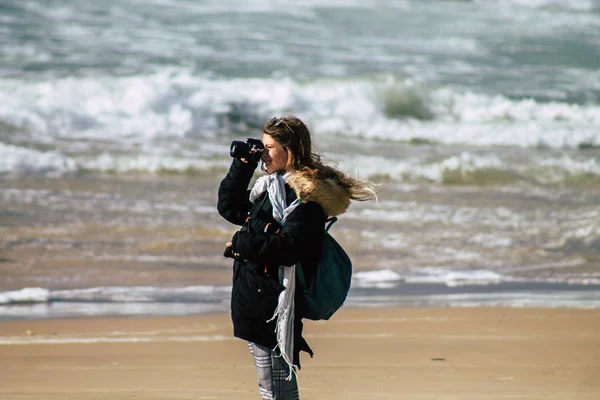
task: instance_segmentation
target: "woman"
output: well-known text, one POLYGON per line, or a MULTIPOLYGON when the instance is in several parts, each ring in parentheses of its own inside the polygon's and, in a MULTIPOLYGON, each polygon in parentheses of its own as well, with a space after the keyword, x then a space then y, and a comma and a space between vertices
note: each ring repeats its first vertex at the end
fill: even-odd
POLYGON ((258 179, 250 192, 248 187, 258 162, 245 159, 234 159, 228 173, 219 186, 218 211, 229 222, 243 226, 226 246, 225 256, 234 258, 231 312, 235 336, 248 342, 258 373, 259 389, 263 399, 299 399, 298 389, 294 367, 300 368, 299 353, 306 350, 312 357, 313 352, 302 336, 302 300, 296 287, 295 266, 300 263, 307 283, 312 279, 320 256, 326 218, 344 213, 352 200, 367 200, 375 197, 371 183, 356 180, 331 167, 322 164, 318 155, 312 152, 311 136, 308 129, 300 119, 290 114, 268 120, 263 129, 262 170, 268 174, 258 179))

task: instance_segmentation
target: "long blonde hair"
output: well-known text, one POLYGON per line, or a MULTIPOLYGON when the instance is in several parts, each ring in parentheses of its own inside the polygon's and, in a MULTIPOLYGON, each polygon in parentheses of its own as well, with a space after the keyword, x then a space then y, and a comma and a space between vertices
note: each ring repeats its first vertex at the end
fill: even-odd
POLYGON ((321 156, 313 151, 311 135, 306 125, 297 116, 286 114, 280 117, 275 117, 267 121, 263 128, 263 133, 270 136, 288 151, 287 169, 303 175, 310 179, 321 180, 331 180, 346 190, 350 200, 365 201, 377 198, 376 185, 369 181, 356 179, 331 166, 326 165, 321 162, 321 156))

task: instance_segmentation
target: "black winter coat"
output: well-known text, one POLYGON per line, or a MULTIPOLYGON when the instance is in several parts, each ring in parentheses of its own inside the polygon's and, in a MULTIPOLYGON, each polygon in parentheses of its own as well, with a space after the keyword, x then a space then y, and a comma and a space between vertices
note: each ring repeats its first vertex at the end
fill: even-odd
MULTIPOLYGON (((218 211, 227 221, 243 227, 232 237, 233 246, 225 251, 225 256, 234 258, 231 303, 231 314, 235 337, 273 348, 276 347, 275 322, 267 322, 273 316, 277 303, 279 294, 284 288, 279 282, 278 265, 291 266, 300 262, 308 282, 314 276, 316 265, 320 258, 326 216, 321 206, 315 202, 302 203, 289 215, 282 227, 272 218, 272 208, 267 192, 253 203, 249 199, 249 184, 258 163, 244 163, 235 158, 228 173, 221 183, 218 192, 218 211)), ((294 363, 299 366, 299 351, 307 351, 312 357, 312 351, 302 336, 302 300, 300 295, 302 287, 296 286, 294 363)), ((287 205, 296 199, 296 193, 286 183, 287 205)))

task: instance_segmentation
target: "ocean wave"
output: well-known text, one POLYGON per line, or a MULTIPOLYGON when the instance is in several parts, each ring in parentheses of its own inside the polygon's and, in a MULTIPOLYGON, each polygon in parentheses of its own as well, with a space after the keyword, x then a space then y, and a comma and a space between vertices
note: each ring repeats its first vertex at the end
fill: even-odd
MULTIPOLYGON (((595 288, 599 281, 559 283, 547 282, 510 281, 489 271, 420 271, 421 279, 406 279, 398 272, 391 270, 355 272, 351 290, 344 305, 351 307, 389 306, 393 305, 416 306, 432 305, 441 306, 472 306, 491 305, 502 306, 595 308, 600 306, 598 292, 595 288)), ((0 307, 3 319, 25 319, 108 316, 121 315, 125 316, 190 315, 227 311, 230 295, 230 286, 205 286, 181 288, 136 287, 113 287, 52 291, 41 288, 27 288, 17 291, 0 293, 0 307)), ((96 338, 73 339, 73 342, 147 341, 147 338, 115 338, 105 340, 96 338)), ((169 337, 169 340, 221 340, 221 337, 203 336, 186 337, 169 337)), ((4 344, 24 344, 37 342, 28 338, 12 338, 4 344)), ((49 343, 60 343, 52 338, 40 338, 49 343)))
POLYGON ((36 287, 34 288, 24 288, 20 290, 11 291, 5 292, 0 293, 0 305, 22 304, 45 303, 49 301, 50 297, 50 290, 43 288, 36 287))
MULTIPOLYGON (((63 290, 53 290, 37 287, 5 292, 0 292, 0 305, 9 305, 51 303, 185 303, 220 303, 228 300, 232 287, 227 285, 221 286, 202 285, 185 287, 161 287, 145 286, 123 287, 118 286, 63 290)), ((394 287, 401 283, 437 283, 449 286, 456 286, 470 284, 491 284, 511 280, 491 271, 479 270, 454 270, 435 268, 418 268, 404 275, 391 269, 358 272, 354 273, 352 286, 357 287, 372 287, 385 288, 394 287)))
POLYGON ((579 218, 587 223, 581 224, 575 229, 565 232, 560 239, 555 242, 549 243, 546 247, 546 251, 563 252, 567 254, 578 253, 591 254, 600 255, 600 211, 595 210, 579 218))
POLYGON ((13 174, 24 175, 31 174, 51 176, 59 176, 67 173, 78 171, 77 163, 71 158, 65 156, 56 151, 43 151, 11 145, 0 142, 0 174, 13 174))
POLYGON ((551 291, 536 293, 531 293, 526 290, 520 291, 500 292, 494 291, 490 293, 451 293, 423 295, 378 295, 349 297, 346 306, 390 307, 401 306, 462 307, 503 307, 526 308, 558 308, 562 307, 588 309, 594 309, 600 307, 600 297, 597 292, 563 291, 551 291))
POLYGON ((437 161, 425 161, 414 156, 403 158, 397 158, 378 156, 346 156, 342 154, 333 155, 342 169, 351 174, 357 173, 375 181, 393 181, 417 183, 425 182, 430 183, 460 185, 506 185, 522 183, 549 185, 596 186, 600 185, 600 163, 593 157, 574 158, 566 155, 552 158, 548 156, 525 159, 519 161, 504 158, 498 154, 476 154, 468 152, 462 152, 437 161))
MULTIPOLYGON (((475 152, 463 151, 457 154, 447 150, 433 159, 410 151, 411 144, 405 146, 407 154, 372 152, 379 155, 359 155, 353 151, 327 153, 341 169, 351 175, 364 177, 377 182, 431 183, 445 185, 510 185, 523 183, 537 185, 564 185, 576 187, 596 187, 600 185, 600 163, 593 152, 558 153, 554 155, 542 154, 515 158, 512 152, 479 151, 475 152)), ((106 151, 96 154, 71 149, 68 156, 58 151, 41 151, 36 149, 0 143, 0 174, 12 176, 35 175, 54 177, 66 174, 94 172, 115 174, 198 175, 209 173, 225 173, 231 161, 228 155, 228 148, 226 144, 196 145, 195 149, 185 152, 176 149, 172 151, 161 147, 162 143, 145 146, 144 150, 106 151)))
POLYGON ((503 184, 523 181, 546 184, 597 184, 600 166, 590 151, 600 147, 600 137, 594 128, 600 125, 600 106, 537 101, 530 99, 517 100, 462 91, 451 87, 430 87, 422 82, 390 76, 319 80, 302 82, 290 78, 218 79, 208 76, 198 76, 187 70, 167 69, 145 76, 68 78, 42 82, 0 81, 0 99, 4 106, 0 111, 0 135, 23 132, 18 142, 0 143, 0 173, 55 175, 78 171, 94 171, 116 173, 192 173, 225 169, 230 161, 227 155, 228 139, 259 135, 265 119, 291 111, 302 117, 313 131, 316 142, 342 140, 346 143, 365 141, 372 144, 391 142, 393 147, 427 145, 443 150, 434 158, 410 151, 406 157, 388 152, 379 157, 360 156, 359 149, 333 154, 347 170, 354 170, 358 159, 362 176, 412 182, 424 181, 445 184, 503 184), (518 161, 503 150, 510 146, 532 151, 518 161), (565 156, 544 156, 543 149, 565 149, 565 156), (459 146, 470 149, 456 154, 446 149, 459 146))
POLYGON ((53 290, 37 287, 5 292, 0 292, 0 305, 34 304, 38 303, 61 302, 108 303, 136 303, 157 302, 168 303, 175 302, 179 303, 192 302, 221 302, 229 298, 231 286, 216 286, 202 285, 200 286, 178 287, 147 287, 143 286, 133 287, 99 287, 83 289, 61 290, 53 290))
POLYGON ((218 170, 225 172, 229 166, 231 161, 227 159, 204 159, 200 157, 188 158, 169 156, 162 156, 146 154, 130 155, 115 155, 108 153, 104 153, 96 158, 82 160, 79 165, 86 170, 113 173, 140 173, 163 174, 192 174, 218 170))
MULTIPOLYGON (((600 165, 595 158, 577 159, 565 155, 557 158, 543 158, 518 162, 503 159, 495 154, 479 155, 467 152, 463 152, 437 161, 429 161, 416 158, 397 158, 377 156, 363 156, 332 153, 331 156, 341 169, 352 175, 362 176, 377 182, 385 182, 432 183, 446 185, 471 185, 480 186, 507 185, 524 183, 538 185, 559 185, 596 187, 600 185, 600 165)), ((190 175, 217 172, 225 173, 231 161, 231 158, 214 158, 165 156, 145 154, 119 155, 105 153, 93 158, 76 158, 78 167, 82 170, 121 174, 133 173, 166 174, 185 174, 190 175)), ((226 148, 222 147, 221 152, 226 154, 226 148)))
POLYGON ((317 137, 334 135, 400 141, 418 139, 448 144, 577 147, 581 145, 600 146, 600 140, 595 129, 600 123, 600 106, 562 103, 541 103, 531 99, 513 100, 505 97, 466 92, 450 87, 432 88, 424 84, 391 76, 347 79, 325 79, 307 82, 301 82, 290 78, 220 79, 197 75, 185 70, 168 69, 149 75, 125 77, 68 78, 47 82, 27 82, 6 80, 0 84, 0 99, 4 106, 0 113, 0 119, 8 123, 58 138, 102 140, 116 142, 146 143, 157 138, 215 138, 233 132, 257 132, 267 118, 292 111, 307 121, 317 137))
POLYGON ((434 284, 442 284, 451 287, 466 285, 485 285, 494 284, 511 281, 511 278, 503 276, 495 272, 484 270, 454 270, 438 268, 425 268, 415 269, 404 275, 392 270, 386 269, 382 270, 358 272, 353 275, 353 286, 363 288, 391 288, 403 283, 413 283, 421 284, 425 283, 434 284))
POLYGON ((565 274, 559 277, 533 278, 518 278, 505 274, 483 269, 459 269, 424 267, 413 268, 400 272, 389 269, 355 272, 353 276, 352 288, 361 288, 392 289, 400 286, 413 284, 420 285, 428 284, 441 285, 450 288, 456 288, 466 286, 492 286, 510 283, 521 285, 558 284, 592 286, 600 285, 600 279, 596 274, 589 276, 585 274, 576 277, 565 274))

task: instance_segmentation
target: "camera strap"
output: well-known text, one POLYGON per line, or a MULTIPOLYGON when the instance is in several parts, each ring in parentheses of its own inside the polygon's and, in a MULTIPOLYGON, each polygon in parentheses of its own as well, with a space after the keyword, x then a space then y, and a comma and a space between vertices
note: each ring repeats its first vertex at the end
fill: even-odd
POLYGON ((262 200, 261 198, 258 208, 254 206, 255 202, 253 205, 252 210, 249 214, 245 221, 245 227, 246 225, 248 232, 250 229, 250 221, 256 218, 256 217, 258 213, 262 208, 268 196, 268 191, 263 194, 262 200))

